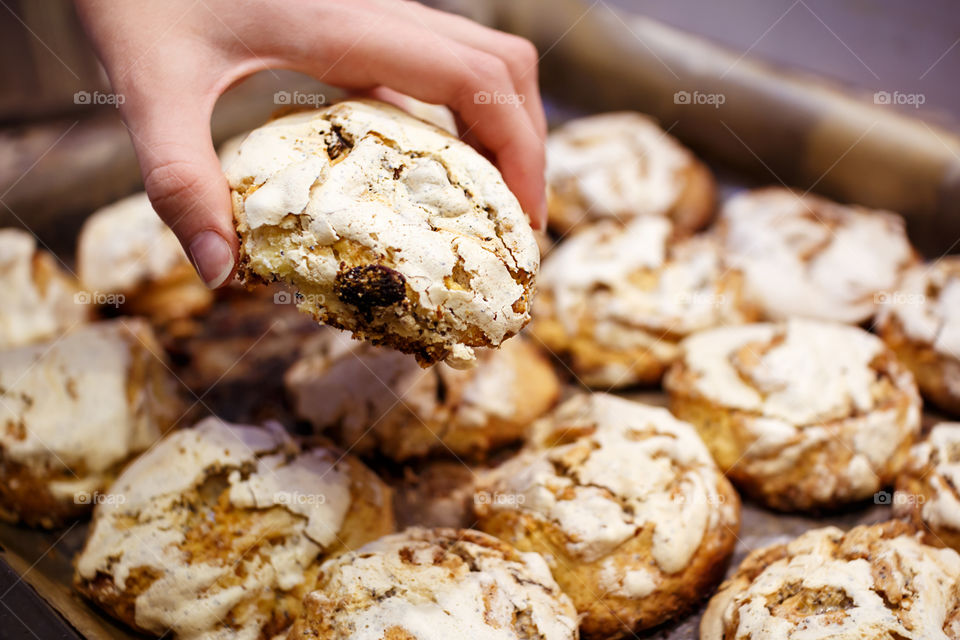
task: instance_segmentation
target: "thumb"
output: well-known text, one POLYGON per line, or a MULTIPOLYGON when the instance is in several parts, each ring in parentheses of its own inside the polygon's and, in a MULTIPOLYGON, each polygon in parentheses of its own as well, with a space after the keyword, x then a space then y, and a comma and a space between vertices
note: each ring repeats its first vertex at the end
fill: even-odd
POLYGON ((155 210, 177 236, 202 279, 209 288, 217 288, 228 282, 235 269, 238 242, 234 226, 228 185, 212 143, 208 115, 198 109, 192 114, 181 104, 150 102, 141 108, 132 104, 125 110, 124 117, 135 147, 147 193, 155 210))

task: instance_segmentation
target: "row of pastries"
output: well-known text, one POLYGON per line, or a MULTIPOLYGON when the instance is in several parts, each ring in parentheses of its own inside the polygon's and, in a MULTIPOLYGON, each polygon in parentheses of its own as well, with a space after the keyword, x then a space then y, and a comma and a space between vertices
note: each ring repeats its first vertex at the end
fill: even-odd
POLYGON ((59 527, 94 510, 87 543, 75 562, 77 591, 140 633, 181 638, 546 639, 630 637, 689 614, 711 595, 699 633, 702 640, 780 638, 960 638, 960 423, 921 429, 922 397, 949 414, 960 409, 954 306, 960 303, 960 269, 950 257, 925 264, 910 245, 901 218, 775 187, 738 193, 715 209, 714 179, 693 154, 640 114, 608 114, 574 121, 555 130, 548 143, 551 226, 529 328, 497 349, 477 350, 475 366, 466 370, 441 363, 423 369, 412 356, 292 319, 287 292, 207 291, 141 194, 92 215, 79 238, 76 277, 23 231, 0 230, 0 280, 12 303, 0 306, 0 517, 28 526, 59 527), (894 486, 892 520, 844 532, 829 526, 751 553, 718 589, 740 536, 740 495, 772 510, 818 514, 857 505, 894 486), (670 410, 609 393, 639 386, 664 387, 670 410), (221 416, 201 417, 222 387, 221 416))

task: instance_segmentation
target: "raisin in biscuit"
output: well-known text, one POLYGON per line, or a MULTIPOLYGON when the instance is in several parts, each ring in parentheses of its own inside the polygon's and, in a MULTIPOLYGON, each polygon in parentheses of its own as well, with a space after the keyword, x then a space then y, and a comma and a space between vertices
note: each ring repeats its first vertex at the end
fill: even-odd
POLYGON ((898 290, 883 297, 884 304, 878 316, 877 331, 898 357, 914 374, 922 394, 943 410, 960 415, 960 258, 947 256, 931 264, 915 266, 906 273, 898 290))
POLYGON ((960 422, 943 422, 934 426, 926 439, 912 448, 907 465, 896 481, 896 493, 893 500, 896 515, 912 520, 918 527, 928 532, 927 542, 937 546, 949 546, 960 551, 960 496, 957 491, 960 486, 960 422))
POLYGON ((866 321, 873 315, 884 292, 896 287, 905 269, 918 260, 908 240, 903 219, 895 213, 838 204, 817 196, 797 193, 784 188, 765 188, 739 194, 725 203, 715 230, 732 263, 743 271, 750 296, 770 320, 798 316, 856 324, 866 321))
POLYGON ((515 338, 498 348, 480 351, 476 367, 461 371, 442 363, 425 370, 409 355, 350 339, 349 335, 331 329, 319 335, 303 348, 308 353, 289 369, 284 379, 297 415, 332 435, 345 447, 362 454, 378 453, 399 461, 431 454, 482 457, 494 448, 519 440, 533 421, 552 407, 560 392, 560 380, 542 354, 523 338, 515 338))
POLYGON ((113 295, 126 312, 145 316, 160 322, 186 317, 206 310, 212 303, 213 295, 196 274, 177 238, 155 213, 145 192, 127 197, 93 213, 85 222, 79 236, 77 252, 79 276, 85 288, 98 297, 113 295))
POLYGON ((682 357, 664 377, 673 413, 697 427, 718 463, 739 488, 770 507, 784 510, 830 508, 868 497, 895 479, 920 428, 920 399, 912 376, 878 338, 856 327, 818 321, 794 319, 783 324, 758 324, 711 329, 685 339, 682 357))
POLYGON ((62 269, 51 254, 37 248, 36 240, 27 232, 12 228, 0 229, 0 289, 3 293, 3 300, 0 306, 0 348, 19 346, 53 337, 87 320, 89 315, 89 310, 77 281, 62 269))
POLYGON ((302 598, 312 587, 323 559, 361 545, 393 530, 390 491, 375 474, 356 460, 332 449, 300 447, 276 424, 267 428, 229 424, 210 417, 193 428, 175 432, 126 468, 96 509, 88 540, 76 563, 75 583, 78 590, 112 615, 142 632, 184 639, 221 638, 256 640, 284 633, 301 610, 302 598))
POLYGON ((613 221, 602 221, 582 228, 558 246, 545 261, 539 278, 532 333, 550 350, 567 360, 575 376, 586 385, 607 389, 659 382, 666 368, 679 356, 679 341, 690 333, 714 326, 758 320, 756 310, 744 301, 741 273, 727 267, 716 244, 702 237, 673 241, 673 227, 667 219, 646 217, 621 225, 613 221))
POLYGON ((240 278, 248 282, 282 280, 298 288, 301 309, 314 315, 318 321, 353 332, 354 336, 416 355, 423 365, 443 360, 465 365, 473 360, 473 347, 497 346, 526 325, 540 255, 525 214, 495 168, 476 151, 444 131, 385 104, 372 101, 347 101, 317 110, 285 116, 249 133, 227 170, 241 242, 240 278))
POLYGON ((715 207, 716 189, 711 172, 684 147, 659 127, 652 119, 635 112, 619 112, 591 116, 570 121, 551 132, 546 142, 549 226, 557 233, 565 233, 582 224, 600 219, 614 218, 624 222, 637 217, 663 217, 672 220, 681 233, 688 234, 704 226, 709 220, 715 207))
POLYGON ((140 319, 122 319, 86 324, 55 340, 0 351, 0 425, 6 425, 0 431, 0 518, 43 527, 56 527, 89 511, 97 493, 105 489, 128 458, 152 445, 182 415, 183 407, 177 393, 177 387, 148 324, 140 319))
POLYGON ((480 479, 475 497, 478 527, 526 551, 537 551, 550 558, 554 577, 581 614, 581 631, 585 637, 610 639, 630 636, 688 612, 721 577, 735 543, 739 522, 739 499, 729 482, 723 477, 693 427, 674 419, 668 411, 603 394, 574 396, 535 426, 530 447, 480 479))
POLYGON ((955 551, 923 545, 913 528, 902 522, 893 521, 871 526, 859 526, 845 533, 834 527, 812 530, 789 542, 753 551, 712 599, 701 621, 700 640, 960 640, 960 556, 955 551))
POLYGON ((496 640, 574 640, 578 637, 576 611, 552 578, 544 559, 536 553, 522 553, 491 536, 471 530, 413 528, 379 539, 358 550, 325 562, 314 590, 305 598, 305 611, 290 633, 289 640, 450 640, 457 639, 496 640))

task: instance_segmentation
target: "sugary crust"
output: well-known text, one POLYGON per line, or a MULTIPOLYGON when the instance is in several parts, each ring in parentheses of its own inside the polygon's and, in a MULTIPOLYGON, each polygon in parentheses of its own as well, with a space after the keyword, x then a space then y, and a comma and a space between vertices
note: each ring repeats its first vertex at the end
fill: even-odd
POLYGON ((305 598, 305 612, 290 632, 289 640, 383 640, 447 640, 451 638, 470 638, 476 640, 574 640, 577 636, 575 609, 553 580, 543 559, 538 554, 522 553, 491 536, 470 530, 412 528, 380 539, 352 552, 324 563, 315 590, 305 598))
POLYGON ((909 461, 901 474, 897 477, 893 505, 895 514, 910 520, 921 530, 926 532, 926 543, 936 546, 946 546, 960 550, 960 473, 960 423, 943 422, 934 426, 926 439, 911 449, 909 461))
POLYGON ((423 365, 450 358, 462 363, 472 360, 472 347, 496 346, 518 332, 527 322, 540 255, 529 222, 495 168, 477 152, 448 133, 385 104, 372 101, 346 101, 314 111, 289 115, 250 132, 226 173, 233 192, 234 213, 241 244, 240 278, 247 282, 284 280, 300 290, 300 308, 321 322, 352 332, 356 337, 416 355, 423 365))
POLYGON ((160 322, 186 317, 204 311, 212 304, 213 294, 198 277, 175 235, 157 216, 146 194, 141 192, 127 197, 95 212, 86 220, 79 236, 77 251, 78 273, 84 287, 98 297, 122 293, 124 310, 128 313, 146 316, 160 322))
POLYGON ((878 315, 877 332, 915 376, 922 394, 943 410, 960 415, 960 258, 947 256, 929 264, 916 266, 907 272, 898 290, 885 296, 883 307, 878 315))
POLYGON ((749 295, 763 310, 768 319, 777 320, 798 316, 856 324, 866 321, 875 312, 885 293, 894 289, 906 269, 916 263, 918 258, 907 237, 903 219, 895 213, 839 204, 810 194, 800 194, 784 188, 765 188, 738 194, 724 204, 714 232, 727 251, 731 263, 743 270, 749 295))
POLYGON ((0 349, 15 347, 50 338, 86 321, 89 316, 89 307, 75 297, 79 292, 79 285, 74 278, 65 273, 52 255, 37 248, 35 239, 29 233, 13 228, 0 229, 0 288, 3 292, 3 303, 0 307, 0 349))
POLYGON ((394 529, 390 491, 379 478, 355 459, 331 449, 300 447, 277 426, 268 428, 230 425, 210 417, 193 428, 170 435, 125 470, 95 512, 87 543, 76 562, 75 588, 108 612, 139 631, 157 635, 170 633, 179 638, 231 638, 255 640, 284 633, 300 612, 302 598, 312 587, 323 559, 360 546, 394 529))
POLYGON ((549 558, 553 575, 581 613, 581 633, 588 638, 624 638, 688 612, 721 577, 734 546, 739 525, 739 500, 731 485, 718 470, 693 428, 672 418, 668 411, 601 394, 574 397, 536 425, 532 444, 526 451, 480 478, 474 502, 480 528, 526 551, 536 551, 549 558))
POLYGON ((829 509, 867 497, 894 481, 920 428, 920 400, 911 375, 878 339, 857 328, 812 321, 795 320, 783 325, 759 324, 704 332, 684 342, 685 356, 673 366, 664 379, 674 415, 696 426, 717 462, 739 488, 770 507, 783 510, 829 509))
POLYGON ((0 432, 0 518, 33 526, 56 527, 89 511, 98 492, 103 491, 129 457, 147 448, 181 417, 183 406, 154 335, 146 321, 131 318, 100 322, 83 326, 56 340, 0 352, 0 423, 5 426, 0 432))
POLYGON ((637 217, 664 217, 673 221, 679 233, 687 235, 707 224, 714 211, 716 196, 715 184, 711 172, 685 148, 660 128, 652 119, 635 112, 619 112, 598 115, 572 120, 550 133, 547 143, 548 211, 550 228, 563 235, 579 226, 599 219, 614 218, 624 222, 637 217))
POLYGON ((700 625, 700 640, 784 640, 800 638, 807 640, 925 640, 935 638, 956 640, 960 635, 960 556, 952 550, 938 549, 922 544, 911 526, 898 520, 881 524, 857 527, 845 533, 832 527, 810 531, 793 541, 753 551, 711 600, 700 625))
POLYGON ((318 335, 305 349, 306 355, 289 369, 284 379, 297 414, 321 430, 331 432, 343 446, 362 454, 377 452, 399 461, 431 454, 482 457, 493 448, 521 439, 530 424, 553 406, 560 392, 559 378, 541 353, 523 338, 512 339, 497 349, 479 352, 477 365, 470 370, 458 370, 442 363, 422 370, 411 356, 353 340, 347 335, 330 329, 318 335))
POLYGON ((673 241, 673 226, 663 218, 639 218, 624 226, 609 220, 585 226, 560 245, 544 263, 540 276, 532 332, 547 348, 568 361, 577 379, 590 386, 607 389, 659 382, 666 368, 679 356, 679 342, 688 334, 714 326, 755 321, 759 313, 743 299, 741 273, 727 267, 717 246, 706 237, 673 241))

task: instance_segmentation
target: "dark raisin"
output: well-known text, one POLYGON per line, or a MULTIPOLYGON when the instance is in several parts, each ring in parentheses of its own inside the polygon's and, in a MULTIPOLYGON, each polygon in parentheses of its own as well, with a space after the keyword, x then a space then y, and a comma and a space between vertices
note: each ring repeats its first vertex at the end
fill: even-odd
POLYGON ((389 306, 405 298, 405 279, 403 275, 393 269, 380 265, 363 265, 339 271, 334 284, 336 296, 342 301, 355 306, 362 311, 367 312, 374 308, 389 306))

